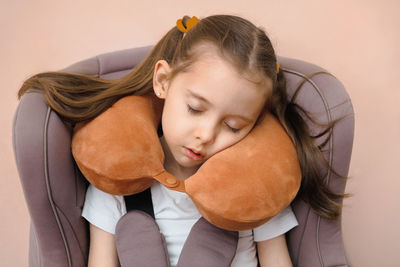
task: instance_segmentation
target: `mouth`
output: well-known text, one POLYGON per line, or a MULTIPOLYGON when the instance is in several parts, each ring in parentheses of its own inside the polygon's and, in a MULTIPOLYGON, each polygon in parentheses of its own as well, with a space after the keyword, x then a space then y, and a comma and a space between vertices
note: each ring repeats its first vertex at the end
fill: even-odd
POLYGON ((189 158, 196 161, 200 161, 203 160, 204 156, 201 152, 197 152, 194 150, 184 147, 185 155, 189 158))

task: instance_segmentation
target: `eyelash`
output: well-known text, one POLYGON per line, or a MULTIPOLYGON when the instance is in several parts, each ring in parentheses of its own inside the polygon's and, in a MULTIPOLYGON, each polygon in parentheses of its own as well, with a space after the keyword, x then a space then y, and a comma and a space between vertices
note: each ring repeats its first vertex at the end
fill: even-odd
POLYGON ((189 113, 197 114, 201 112, 201 111, 193 109, 193 108, 188 105, 187 106, 189 113))
MULTIPOLYGON (((191 106, 187 105, 188 112, 194 114, 198 114, 202 112, 202 111, 197 110, 192 108, 191 106)), ((233 128, 226 124, 229 129, 234 133, 236 133, 241 130, 239 129, 233 128)))

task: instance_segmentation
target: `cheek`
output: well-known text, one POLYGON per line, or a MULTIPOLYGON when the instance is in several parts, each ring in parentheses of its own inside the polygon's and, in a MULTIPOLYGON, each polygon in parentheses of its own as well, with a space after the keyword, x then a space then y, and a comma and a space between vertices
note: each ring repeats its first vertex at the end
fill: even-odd
POLYGON ((173 105, 173 103, 170 105, 165 104, 162 116, 162 121, 163 131, 165 135, 171 138, 177 138, 185 136, 189 133, 190 124, 190 120, 188 121, 184 113, 178 105, 173 105))
POLYGON ((213 150, 215 150, 211 153, 214 155, 216 153, 226 149, 229 147, 234 145, 242 139, 245 137, 238 135, 234 135, 228 132, 224 131, 222 131, 217 137, 213 146, 213 150))

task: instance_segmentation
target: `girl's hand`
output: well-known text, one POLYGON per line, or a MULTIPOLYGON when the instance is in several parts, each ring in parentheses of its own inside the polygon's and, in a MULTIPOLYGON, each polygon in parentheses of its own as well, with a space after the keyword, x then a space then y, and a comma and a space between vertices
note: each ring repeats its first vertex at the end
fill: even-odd
POLYGON ((91 224, 90 225, 90 243, 89 256, 88 267, 119 267, 119 263, 116 246, 114 235, 107 232, 91 224))
POLYGON ((257 242, 257 248, 259 261, 261 267, 293 267, 288 251, 285 236, 284 234, 274 238, 261 242, 257 242))

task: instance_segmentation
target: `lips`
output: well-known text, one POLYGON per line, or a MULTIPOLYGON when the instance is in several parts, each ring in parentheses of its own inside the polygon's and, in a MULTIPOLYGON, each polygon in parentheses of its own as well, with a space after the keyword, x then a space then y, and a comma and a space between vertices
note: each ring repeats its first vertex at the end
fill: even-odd
POLYGON ((184 147, 185 153, 186 156, 193 160, 198 161, 202 160, 204 158, 204 154, 203 156, 202 153, 195 150, 184 147))

